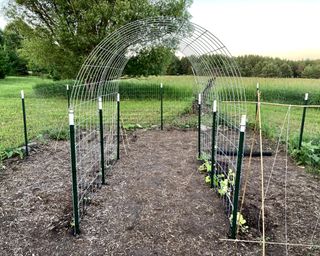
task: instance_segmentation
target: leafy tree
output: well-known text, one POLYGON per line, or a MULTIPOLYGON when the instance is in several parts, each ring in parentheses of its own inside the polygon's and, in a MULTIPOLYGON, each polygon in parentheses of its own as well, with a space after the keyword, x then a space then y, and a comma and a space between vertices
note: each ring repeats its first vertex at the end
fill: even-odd
POLYGON ((266 77, 281 77, 281 73, 280 69, 277 65, 276 63, 272 62, 267 62, 264 66, 261 71, 261 76, 266 77))
POLYGON ((187 9, 191 4, 192 0, 159 0, 155 1, 145 0, 102 0, 98 1, 94 0, 72 0, 68 1, 62 0, 12 0, 6 10, 7 15, 11 20, 13 25, 24 38, 22 45, 22 54, 30 62, 39 67, 44 68, 53 73, 60 74, 62 78, 75 76, 84 60, 97 44, 113 31, 127 23, 139 19, 163 15, 188 18, 190 17, 187 9))
POLYGON ((191 75, 193 74, 192 70, 192 66, 188 58, 186 57, 182 57, 180 61, 181 62, 180 69, 178 73, 180 74, 191 75))
POLYGON ((170 63, 172 56, 172 50, 164 47, 154 47, 150 49, 146 49, 142 51, 136 56, 130 59, 124 71, 124 73, 130 76, 139 76, 160 75, 164 75, 170 63))
POLYGON ((314 65, 308 64, 310 65, 307 65, 304 69, 302 73, 302 77, 309 78, 320 78, 320 64, 316 64, 314 65))
POLYGON ((261 72, 261 70, 260 66, 262 61, 264 61, 264 57, 256 55, 243 55, 245 56, 240 56, 236 58, 236 62, 238 63, 240 71, 242 76, 246 77, 255 76, 259 76, 261 72))
POLYGON ((0 30, 0 79, 4 79, 6 75, 7 71, 7 61, 6 54, 4 50, 4 35, 2 30, 0 30))
POLYGON ((171 61, 166 72, 169 75, 178 75, 183 73, 180 73, 181 71, 181 62, 179 58, 173 54, 172 58, 171 56, 171 61))
POLYGON ((281 77, 285 77, 288 78, 293 76, 293 72, 291 67, 288 63, 284 62, 281 65, 280 63, 280 67, 281 77))
POLYGON ((18 52, 21 47, 21 43, 22 39, 21 35, 9 24, 5 27, 4 34, 4 47, 7 57, 7 63, 8 75, 27 75, 28 73, 27 65, 27 61, 20 56, 18 52))
POLYGON ((4 79, 6 75, 7 71, 7 60, 6 55, 2 47, 0 45, 0 79, 4 79))

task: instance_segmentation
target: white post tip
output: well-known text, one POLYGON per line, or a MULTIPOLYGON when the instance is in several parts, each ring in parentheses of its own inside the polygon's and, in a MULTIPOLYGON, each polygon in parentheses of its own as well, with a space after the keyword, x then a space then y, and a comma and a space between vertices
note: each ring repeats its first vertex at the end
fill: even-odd
POLYGON ((24 97, 24 92, 25 91, 21 90, 21 99, 24 99, 25 95, 24 97))
POLYGON ((74 112, 71 108, 69 111, 69 125, 74 125, 74 112))
POLYGON ((99 97, 98 100, 98 106, 99 110, 102 110, 102 97, 99 97))
POLYGON ((69 85, 67 83, 66 88, 68 91, 69 89, 69 85))
POLYGON ((117 102, 120 102, 120 95, 121 94, 117 93, 117 102))
POLYGON ((213 112, 217 112, 217 102, 215 99, 213 102, 213 112))
POLYGON ((163 88, 163 83, 161 83, 160 86, 160 88, 163 88))
POLYGON ((307 93, 305 93, 305 100, 309 100, 308 99, 309 94, 307 93))
POLYGON ((198 98, 198 104, 201 105, 201 93, 199 93, 198 98))
POLYGON ((246 126, 246 115, 242 115, 241 117, 240 128, 240 132, 245 132, 246 126))
POLYGON ((257 83, 256 88, 259 89, 259 83, 257 83))

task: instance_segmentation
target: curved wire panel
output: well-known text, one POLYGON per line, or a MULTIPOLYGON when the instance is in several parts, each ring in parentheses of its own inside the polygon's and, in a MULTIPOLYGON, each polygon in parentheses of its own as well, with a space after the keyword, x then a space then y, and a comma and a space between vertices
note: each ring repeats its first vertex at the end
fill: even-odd
MULTIPOLYGON (((197 94, 202 93, 201 153, 204 156, 211 156, 212 101, 217 100, 218 104, 218 121, 216 155, 219 170, 227 176, 230 169, 236 172, 236 153, 238 145, 239 126, 241 115, 246 114, 245 103, 245 97, 238 69, 229 52, 222 42, 207 30, 183 19, 167 17, 158 17, 135 21, 124 26, 106 37, 92 52, 85 61, 79 72, 71 94, 71 107, 75 112, 76 146, 78 181, 78 192, 79 208, 82 214, 85 210, 85 205, 91 193, 99 186, 100 174, 99 122, 97 113, 98 105, 98 97, 102 97, 103 105, 105 164, 109 169, 116 159, 116 123, 117 119, 116 96, 119 90, 119 83, 128 60, 143 50, 153 47, 162 46, 169 48, 188 58, 191 64, 194 75, 194 83, 192 95, 193 99, 189 104, 197 106, 197 94)), ((230 193, 225 197, 226 208, 229 215, 232 207, 232 188, 230 193)))

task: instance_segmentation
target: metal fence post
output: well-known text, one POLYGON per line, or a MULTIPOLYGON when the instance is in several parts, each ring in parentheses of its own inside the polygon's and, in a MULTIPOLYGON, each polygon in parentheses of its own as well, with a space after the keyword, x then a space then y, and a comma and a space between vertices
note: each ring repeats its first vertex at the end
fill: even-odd
POLYGON ((22 107, 23 119, 24 131, 25 147, 25 153, 27 157, 29 155, 28 138, 27 127, 26 114, 25 101, 25 97, 24 92, 25 91, 21 90, 21 95, 22 107))
POLYGON ((73 110, 69 110, 69 118, 70 138, 71 159, 72 183, 72 189, 73 207, 74 227, 74 234, 76 235, 80 233, 79 222, 79 218, 78 197, 78 189, 77 178, 76 157, 75 134, 74 121, 74 112, 73 110))
POLYGON ((102 97, 99 97, 98 100, 99 117, 100 133, 100 152, 101 160, 100 158, 101 164, 102 184, 103 185, 105 185, 105 168, 104 151, 104 140, 103 123, 103 112, 102 101, 102 97))
POLYGON ((303 136, 305 121, 307 107, 306 107, 308 104, 308 98, 309 94, 307 93, 305 93, 304 104, 305 105, 303 109, 303 112, 301 124, 300 133, 299 144, 298 148, 300 151, 302 144, 303 136))
POLYGON ((121 94, 117 93, 117 160, 121 159, 120 158, 120 95, 121 94))
POLYGON ((163 130, 163 85, 161 82, 160 87, 160 116, 161 126, 161 130, 163 130))
POLYGON ((233 205, 232 221, 231 232, 231 238, 234 239, 236 238, 237 226, 238 203, 239 199, 240 186, 241 172, 243 155, 244 145, 244 140, 246 125, 246 115, 242 115, 241 119, 240 128, 240 133, 238 150, 237 157, 237 166, 235 184, 234 192, 233 205))
POLYGON ((257 83, 256 88, 256 110, 255 114, 256 112, 255 116, 257 116, 258 111, 258 107, 259 95, 260 91, 259 93, 259 83, 257 83))
POLYGON ((199 93, 198 96, 198 157, 200 160, 201 154, 201 93, 199 93))
POLYGON ((214 186, 214 184, 213 180, 215 172, 216 164, 215 159, 215 155, 216 133, 216 124, 217 106, 217 102, 215 99, 213 102, 213 111, 212 128, 212 137, 211 154, 211 165, 210 182, 211 188, 215 187, 214 186))

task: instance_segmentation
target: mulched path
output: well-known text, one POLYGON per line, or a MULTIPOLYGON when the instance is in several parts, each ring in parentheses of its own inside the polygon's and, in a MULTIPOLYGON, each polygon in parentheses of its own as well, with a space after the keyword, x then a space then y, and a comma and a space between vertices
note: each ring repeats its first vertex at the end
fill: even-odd
MULTIPOLYGON (((34 149, 30 157, 24 160, 14 159, 6 162, 7 169, 0 173, 0 255, 261 255, 261 246, 255 244, 223 242, 219 239, 227 237, 229 226, 220 198, 204 184, 204 176, 197 171, 199 163, 195 160, 197 133, 193 131, 170 130, 163 132, 155 130, 147 131, 140 130, 129 136, 128 156, 122 151, 121 160, 114 167, 107 179, 109 184, 96 191, 81 223, 81 235, 75 238, 70 233, 69 225, 71 217, 71 193, 68 142, 51 142, 34 149)), ((287 188, 288 204, 288 236, 290 242, 309 242, 314 232, 313 240, 314 244, 320 244, 320 223, 316 228, 316 222, 319 216, 319 181, 289 161, 289 168, 287 188)), ((266 202, 267 218, 268 222, 267 231, 268 238, 273 241, 283 241, 283 173, 283 165, 276 167, 271 180, 270 195, 266 202)), ((256 217, 259 204, 259 186, 258 159, 254 159, 253 165, 254 169, 245 203, 250 210, 244 214, 250 225, 249 233, 239 237, 245 239, 255 239, 260 235, 256 217)), ((320 255, 319 250, 295 248, 289 247, 289 255, 320 255)), ((267 255, 285 255, 283 246, 268 246, 267 255)), ((270 176, 268 172, 274 158, 265 158, 266 178, 270 176)), ((284 153, 280 152, 280 158, 284 159, 284 153)))

